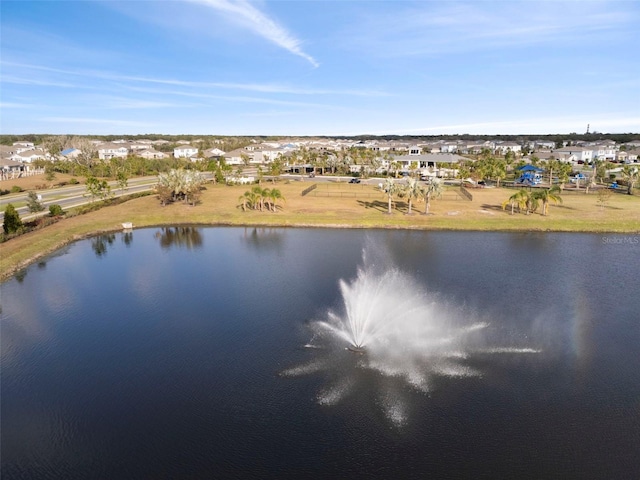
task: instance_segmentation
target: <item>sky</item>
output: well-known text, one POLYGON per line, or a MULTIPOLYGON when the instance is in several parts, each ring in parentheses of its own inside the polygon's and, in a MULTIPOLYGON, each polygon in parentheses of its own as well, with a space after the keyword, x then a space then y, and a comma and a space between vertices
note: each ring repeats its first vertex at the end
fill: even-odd
POLYGON ((176 134, 306 136, 583 133, 588 129, 604 133, 640 133, 640 1, 382 1, 316 0, 52 1, 0 1, 0 132, 4 134, 176 134))

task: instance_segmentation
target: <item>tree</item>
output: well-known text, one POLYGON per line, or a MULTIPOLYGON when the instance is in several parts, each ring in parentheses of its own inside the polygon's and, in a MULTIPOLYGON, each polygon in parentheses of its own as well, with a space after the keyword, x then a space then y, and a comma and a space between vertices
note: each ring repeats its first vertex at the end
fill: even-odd
POLYGON ((503 209, 506 209, 506 205, 511 205, 511 214, 513 214, 514 208, 517 204, 519 211, 525 211, 527 215, 536 210, 538 205, 538 200, 528 191, 524 189, 520 189, 502 204, 503 209))
POLYGON ((20 230, 23 226, 22 222, 18 213, 13 204, 9 203, 6 208, 4 213, 3 228, 5 234, 9 234, 14 233, 20 230))
POLYGON ((111 196, 111 188, 108 184, 106 180, 99 180, 91 175, 86 182, 86 195, 90 196, 92 200, 99 199, 104 200, 110 196, 111 196))
POLYGON ((385 192, 388 198, 388 214, 391 214, 392 200, 393 196, 398 193, 399 189, 398 185, 394 183, 393 179, 387 178, 385 182, 382 187, 382 191, 385 192))
POLYGON ((86 138, 80 138, 76 137, 71 141, 75 148, 77 148, 81 153, 75 158, 75 162, 79 165, 88 169, 89 173, 93 176, 93 168, 96 157, 97 159, 98 153, 97 148, 93 142, 86 138))
POLYGON ((432 178, 427 185, 423 188, 422 192, 425 200, 425 210, 424 214, 427 215, 429 214, 430 203, 431 199, 436 198, 442 195, 443 190, 443 186, 441 180, 437 178, 432 178))
POLYGON ((116 178, 118 185, 118 186, 121 190, 122 194, 124 192, 128 186, 128 177, 127 173, 125 169, 122 169, 117 173, 116 178))
POLYGON ((546 216, 548 211, 548 206, 551 200, 555 203, 562 203, 562 199, 560 196, 560 189, 557 185, 547 189, 543 189, 539 190, 532 194, 533 199, 542 201, 542 215, 546 216))
POLYGON ((54 204, 49 206, 49 215, 52 217, 60 216, 64 214, 65 213, 62 208, 59 204, 54 204))
POLYGON ((201 173, 193 170, 173 169, 168 172, 159 174, 157 183, 155 189, 161 202, 163 205, 171 201, 182 200, 186 203, 194 205, 198 202, 200 194, 201 187, 205 180, 201 173))
POLYGON ((604 209, 610 198, 612 193, 608 188, 605 188, 598 191, 598 201, 597 199, 598 204, 600 204, 601 209, 604 209))
POLYGON ((269 195, 268 197, 271 203, 271 207, 273 212, 277 211, 276 204, 278 200, 286 201, 285 197, 284 197, 280 191, 280 190, 274 188, 269 191, 269 195))
POLYGON ((630 165, 625 165, 622 170, 622 174, 623 178, 627 181, 627 194, 632 196, 633 192, 632 191, 636 182, 638 181, 640 174, 638 167, 633 167, 630 165))
POLYGON ((27 204, 28 208, 31 213, 36 213, 44 210, 45 208, 38 197, 35 191, 29 191, 27 198, 27 204))
POLYGON ((43 139, 41 143, 41 147, 50 154, 54 160, 67 146, 69 141, 66 135, 61 136, 48 136, 43 139))
POLYGON ((239 201, 241 202, 241 207, 244 212, 248 209, 257 209, 257 205, 259 204, 259 197, 252 191, 250 190, 245 192, 242 196, 239 197, 239 201))
POLYGON ((410 215, 412 214, 412 205, 413 199, 419 199, 422 195, 422 188, 417 180, 413 178, 409 178, 406 185, 399 189, 397 194, 401 197, 406 197, 408 200, 408 210, 407 214, 410 215))

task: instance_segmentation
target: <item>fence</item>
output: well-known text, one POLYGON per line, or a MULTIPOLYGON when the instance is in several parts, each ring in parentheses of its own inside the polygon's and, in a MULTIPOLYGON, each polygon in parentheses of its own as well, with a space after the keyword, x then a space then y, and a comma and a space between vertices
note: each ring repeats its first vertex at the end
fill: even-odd
POLYGON ((306 196, 309 193, 317 188, 317 184, 312 184, 312 185, 306 188, 301 194, 302 196, 306 196))
POLYGON ((464 186, 460 186, 460 190, 461 194, 465 197, 470 201, 473 201, 473 196, 464 186))

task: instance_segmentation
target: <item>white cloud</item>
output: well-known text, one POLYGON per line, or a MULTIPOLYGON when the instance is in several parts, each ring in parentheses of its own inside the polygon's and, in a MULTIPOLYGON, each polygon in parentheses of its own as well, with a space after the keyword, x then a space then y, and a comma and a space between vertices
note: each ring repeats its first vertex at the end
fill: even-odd
POLYGON ((301 47, 301 42, 297 39, 275 20, 271 18, 265 13, 261 11, 249 2, 245 0, 188 0, 188 1, 209 7, 227 15, 230 20, 236 22, 253 33, 264 38, 288 51, 293 54, 305 59, 315 67, 320 65, 314 58, 303 51, 301 47))
MULTIPOLYGON (((64 69, 46 66, 2 61, 2 65, 26 69, 44 71, 66 75, 86 77, 102 80, 125 82, 133 82, 170 85, 179 87, 241 90, 265 93, 301 95, 339 95, 363 97, 387 97, 393 95, 381 90, 369 89, 339 89, 303 88, 280 84, 261 84, 218 82, 205 82, 163 78, 158 78, 118 74, 106 71, 77 69, 64 69)), ((18 83, 78 88, 78 86, 66 83, 52 82, 44 80, 31 80, 12 77, 7 77, 9 83, 18 83)))
POLYGON ((53 116, 51 117, 44 117, 39 120, 48 122, 61 123, 75 123, 79 125, 88 124, 97 124, 107 126, 146 127, 155 127, 159 124, 115 119, 96 118, 84 117, 71 117, 53 116))
POLYGON ((511 48, 532 45, 582 45, 585 39, 593 41, 595 37, 606 40, 609 35, 619 35, 625 26, 632 27, 637 18, 628 7, 632 2, 545 2, 519 1, 510 2, 403 2, 391 11, 371 9, 349 27, 349 31, 342 32, 345 44, 353 46, 364 52, 387 57, 418 56, 438 57, 447 54, 511 48))

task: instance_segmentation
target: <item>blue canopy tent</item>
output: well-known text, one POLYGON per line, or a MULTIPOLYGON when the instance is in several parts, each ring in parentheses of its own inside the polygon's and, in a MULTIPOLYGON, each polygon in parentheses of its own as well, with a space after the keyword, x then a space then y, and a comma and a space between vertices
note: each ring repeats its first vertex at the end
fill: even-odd
POLYGON ((540 172, 544 170, 529 164, 517 168, 521 175, 514 183, 518 185, 532 186, 541 183, 542 180, 540 172))
POLYGON ((543 170, 542 168, 536 167, 532 165, 527 164, 516 169, 522 172, 542 172, 543 170))

